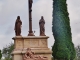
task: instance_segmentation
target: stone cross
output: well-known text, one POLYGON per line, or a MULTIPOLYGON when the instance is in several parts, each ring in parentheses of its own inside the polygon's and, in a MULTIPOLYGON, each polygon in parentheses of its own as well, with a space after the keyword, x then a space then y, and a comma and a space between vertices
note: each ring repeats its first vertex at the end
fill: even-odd
POLYGON ((33 0, 28 0, 29 12, 29 32, 28 36, 34 36, 32 29, 32 6, 33 0))

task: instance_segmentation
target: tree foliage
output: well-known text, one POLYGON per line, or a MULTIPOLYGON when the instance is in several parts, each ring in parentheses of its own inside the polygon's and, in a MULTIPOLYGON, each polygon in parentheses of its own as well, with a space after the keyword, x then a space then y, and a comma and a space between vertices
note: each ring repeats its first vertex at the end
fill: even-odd
POLYGON ((9 44, 9 45, 3 48, 2 53, 5 58, 5 60, 11 60, 12 59, 11 55, 11 51, 12 52, 14 48, 14 44, 12 43, 9 44))
POLYGON ((52 26, 53 24, 52 29, 52 31, 54 36, 55 42, 52 48, 53 53, 51 54, 53 55, 55 59, 59 59, 60 60, 60 59, 67 60, 73 60, 75 58, 76 52, 75 54, 74 44, 72 42, 71 30, 70 25, 70 20, 68 16, 69 14, 67 10, 67 7, 66 0, 52 0, 54 1, 53 4, 53 10, 54 8, 53 13, 53 19, 52 26))
POLYGON ((0 49, 0 60, 2 58, 2 54, 0 49))

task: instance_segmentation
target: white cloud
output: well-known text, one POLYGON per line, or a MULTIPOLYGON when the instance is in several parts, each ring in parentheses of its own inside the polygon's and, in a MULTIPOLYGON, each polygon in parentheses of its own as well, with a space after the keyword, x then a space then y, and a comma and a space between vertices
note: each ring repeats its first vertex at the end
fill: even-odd
POLYGON ((79 44, 80 44, 79 40, 80 38, 79 39, 80 31, 80 26, 79 28, 80 24, 80 16, 79 18, 80 14, 80 6, 79 8, 80 4, 80 0, 74 1, 76 0, 67 0, 68 6, 68 8, 70 20, 71 25, 70 23, 72 32, 72 38, 73 42, 75 45, 75 46, 79 44))
POLYGON ((19 15, 23 15, 24 13, 25 12, 26 12, 28 8, 27 4, 27 0, 5 0, 5 2, 1 2, 4 4, 0 6, 2 7, 2 9, 0 13, 0 25, 3 25, 10 22, 11 19, 13 23, 15 21, 13 20, 12 20, 14 16, 14 20, 16 16, 19 15))
POLYGON ((80 45, 80 34, 78 34, 74 37, 73 38, 73 42, 77 45, 75 46, 80 45))
POLYGON ((4 38, 5 36, 4 35, 0 35, 0 38, 4 38))
POLYGON ((13 42, 11 38, 12 38, 12 36, 0 35, 0 49, 1 49, 7 45, 9 45, 9 43, 13 42))
POLYGON ((3 3, 1 1, 0 4, 0 11, 1 13, 3 3))

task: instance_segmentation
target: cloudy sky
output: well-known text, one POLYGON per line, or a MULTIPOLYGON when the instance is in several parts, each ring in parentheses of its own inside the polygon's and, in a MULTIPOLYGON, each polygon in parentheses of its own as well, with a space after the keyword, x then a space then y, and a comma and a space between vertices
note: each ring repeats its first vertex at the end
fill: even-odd
MULTIPOLYGON (((9 43, 13 42, 12 37, 16 36, 15 35, 14 30, 15 21, 18 15, 20 16, 23 24, 22 27, 22 36, 27 36, 28 34, 29 27, 27 26, 29 26, 28 21, 28 1, 26 0, 0 0, 0 49, 1 49, 7 45, 9 45, 9 43)), ((48 40, 48 47, 51 48, 51 47, 54 43, 54 37, 52 35, 52 8, 53 10, 52 5, 52 0, 32 0, 34 1, 33 6, 32 16, 33 24, 33 31, 37 31, 35 33, 36 36, 39 36, 39 24, 38 24, 41 17, 42 16, 44 16, 44 18, 46 22, 45 26, 46 32, 45 30, 46 35, 50 37, 48 40)), ((72 40, 75 46, 79 45, 80 43, 80 26, 79 28, 80 22, 80 0, 67 0, 68 8, 69 15, 70 19, 71 30, 72 34, 72 40)))

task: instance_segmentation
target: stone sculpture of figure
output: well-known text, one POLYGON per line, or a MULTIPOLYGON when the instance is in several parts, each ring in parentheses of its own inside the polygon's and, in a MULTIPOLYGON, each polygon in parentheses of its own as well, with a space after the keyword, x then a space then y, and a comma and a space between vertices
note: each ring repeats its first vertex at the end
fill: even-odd
POLYGON ((21 29, 22 21, 20 20, 20 16, 18 16, 15 23, 15 29, 14 27, 15 33, 16 36, 21 36, 21 29))
POLYGON ((33 0, 29 0, 29 10, 32 11, 32 8, 31 10, 32 6, 33 0))
POLYGON ((45 36, 45 26, 44 28, 45 21, 42 15, 41 18, 39 22, 40 30, 40 36, 45 36))
POLYGON ((30 58, 34 60, 34 52, 32 52, 30 48, 27 48, 27 50, 24 56, 23 55, 23 60, 27 60, 30 59, 30 58))
POLYGON ((25 54, 23 56, 23 60, 48 60, 48 58, 43 56, 35 55, 34 52, 32 52, 30 48, 27 48, 27 50, 25 54))

